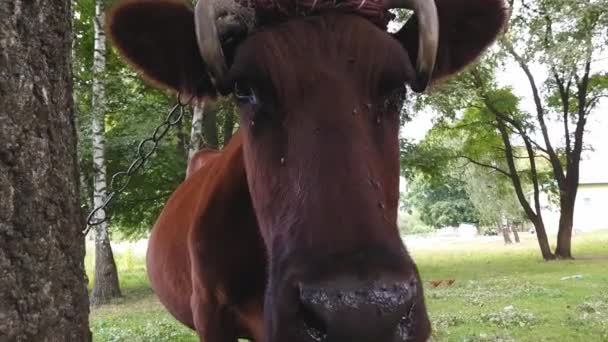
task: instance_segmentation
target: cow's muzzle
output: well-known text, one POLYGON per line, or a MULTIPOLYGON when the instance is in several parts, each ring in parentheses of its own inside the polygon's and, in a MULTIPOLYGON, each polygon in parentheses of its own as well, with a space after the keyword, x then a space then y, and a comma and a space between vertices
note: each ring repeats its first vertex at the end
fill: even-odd
MULTIPOLYGON (((424 333, 422 339, 415 338, 414 324, 416 319, 416 304, 418 296, 418 282, 415 277, 408 281, 378 281, 371 283, 357 283, 299 284, 299 301, 298 316, 303 334, 308 335, 312 341, 341 341, 360 342, 377 341, 396 342, 425 340, 429 333, 424 333)), ((425 314, 422 319, 428 320, 425 314)), ((422 325, 427 326, 428 322, 422 325)))

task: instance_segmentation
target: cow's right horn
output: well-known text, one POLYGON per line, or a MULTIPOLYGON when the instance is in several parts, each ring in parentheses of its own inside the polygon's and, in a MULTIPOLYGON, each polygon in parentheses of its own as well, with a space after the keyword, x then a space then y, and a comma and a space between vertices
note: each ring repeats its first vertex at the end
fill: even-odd
POLYGON ((198 46, 201 56, 205 62, 212 81, 216 87, 221 86, 227 74, 227 66, 220 40, 216 23, 216 18, 213 0, 199 0, 196 5, 195 10, 195 23, 198 46))
POLYGON ((439 24, 436 6, 434 0, 384 0, 384 9, 399 8, 403 8, 413 10, 418 20, 419 43, 416 72, 417 70, 417 87, 422 91, 427 87, 432 75, 437 53, 439 34, 439 24))

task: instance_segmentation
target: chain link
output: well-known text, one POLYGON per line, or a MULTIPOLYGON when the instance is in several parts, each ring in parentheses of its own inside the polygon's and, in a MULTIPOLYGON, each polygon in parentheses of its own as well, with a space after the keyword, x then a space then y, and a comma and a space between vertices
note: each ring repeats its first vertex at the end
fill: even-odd
POLYGON ((170 111, 165 119, 154 131, 152 136, 141 141, 137 149, 137 156, 131 163, 126 171, 119 171, 113 175, 110 183, 112 191, 109 193, 102 204, 91 211, 86 219, 87 225, 82 233, 86 236, 92 227, 101 224, 107 220, 107 214, 106 210, 112 201, 127 188, 134 174, 142 168, 145 163, 152 155, 156 151, 160 141, 165 137, 171 127, 176 126, 182 119, 184 115, 184 108, 192 102, 192 98, 185 103, 181 101, 181 97, 179 94, 177 103, 170 111))

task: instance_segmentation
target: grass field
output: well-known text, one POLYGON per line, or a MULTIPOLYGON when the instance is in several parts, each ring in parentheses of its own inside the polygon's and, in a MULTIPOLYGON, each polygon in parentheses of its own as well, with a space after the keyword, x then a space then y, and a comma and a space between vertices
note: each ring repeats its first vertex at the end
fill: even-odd
MULTIPOLYGON (((540 259, 534 236, 525 236, 520 245, 504 246, 500 241, 484 242, 455 242, 417 248, 412 244, 408 245, 419 267, 425 286, 425 297, 433 325, 433 341, 608 341, 608 231, 575 236, 574 255, 578 258, 572 261, 544 262, 540 259), (430 281, 440 279, 455 279, 454 285, 432 288, 430 281), (564 276, 583 275, 580 279, 559 280, 564 276)), ((116 255, 124 298, 91 310, 91 326, 95 341, 198 341, 194 334, 171 318, 157 301, 147 282, 142 257, 127 251, 116 255)), ((86 262, 88 274, 91 278, 93 261, 88 256, 86 262)))

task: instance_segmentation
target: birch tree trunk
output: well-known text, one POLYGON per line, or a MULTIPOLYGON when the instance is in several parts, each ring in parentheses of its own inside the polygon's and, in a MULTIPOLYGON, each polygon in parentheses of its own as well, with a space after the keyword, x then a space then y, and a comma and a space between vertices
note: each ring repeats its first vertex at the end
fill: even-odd
POLYGON ((84 237, 81 232, 84 226, 84 217, 80 209, 76 148, 76 132, 72 94, 71 51, 72 34, 70 1, 27 1, 1 0, 0 6, 0 341, 22 342, 33 341, 91 341, 91 335, 88 326, 87 278, 84 270, 84 237))
POLYGON ((178 121, 175 127, 176 129, 177 144, 176 145, 176 152, 178 156, 187 162, 189 161, 189 153, 188 140, 186 135, 184 131, 184 119, 178 121))
MULTIPOLYGON (((94 19, 94 54, 92 97, 92 127, 93 143, 94 203, 95 207, 101 206, 106 197, 107 189, 104 133, 105 129, 105 89, 103 80, 106 64, 106 39, 104 31, 104 11, 103 0, 96 0, 96 13, 94 19)), ((112 299, 121 296, 117 272, 109 237, 106 223, 95 226, 95 272, 93 289, 90 297, 91 304, 96 305, 106 303, 112 299)), ((99 210, 97 219, 103 218, 103 213, 99 210)))
POLYGON ((189 149, 188 152, 188 161, 190 161, 193 155, 200 149, 202 145, 203 118, 205 103, 201 101, 200 103, 193 105, 192 128, 191 128, 189 149))

